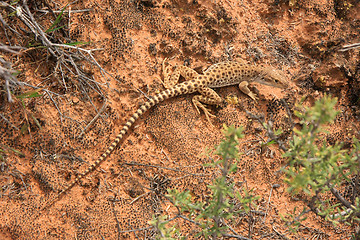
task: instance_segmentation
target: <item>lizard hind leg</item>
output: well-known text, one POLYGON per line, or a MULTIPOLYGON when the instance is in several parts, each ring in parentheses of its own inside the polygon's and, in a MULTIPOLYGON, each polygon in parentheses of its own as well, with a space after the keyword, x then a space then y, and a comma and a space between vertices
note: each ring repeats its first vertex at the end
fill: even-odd
POLYGON ((211 114, 209 111, 202 103, 213 105, 217 105, 221 104, 223 100, 222 99, 213 89, 206 87, 205 87, 198 89, 198 92, 202 94, 203 95, 197 95, 193 97, 192 101, 194 105, 198 112, 199 113, 200 113, 199 108, 204 111, 204 113, 209 123, 212 125, 209 117, 215 117, 215 115, 211 114))
POLYGON ((193 79, 197 76, 199 75, 196 71, 188 67, 181 65, 177 66, 173 72, 171 72, 172 66, 173 65, 167 65, 166 67, 166 62, 167 58, 165 58, 162 64, 162 68, 164 79, 162 82, 165 88, 168 89, 172 88, 178 83, 180 76, 184 77, 186 81, 189 81, 193 79))

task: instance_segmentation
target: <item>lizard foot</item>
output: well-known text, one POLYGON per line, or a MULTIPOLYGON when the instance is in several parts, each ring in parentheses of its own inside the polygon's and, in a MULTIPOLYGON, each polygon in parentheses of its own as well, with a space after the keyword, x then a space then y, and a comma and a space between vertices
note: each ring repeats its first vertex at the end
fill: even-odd
POLYGON ((212 126, 213 126, 210 120, 210 117, 216 117, 215 115, 211 114, 209 109, 207 109, 202 103, 201 104, 198 100, 194 99, 192 100, 195 107, 198 113, 200 114, 200 112, 199 108, 203 111, 208 121, 211 125, 212 126))

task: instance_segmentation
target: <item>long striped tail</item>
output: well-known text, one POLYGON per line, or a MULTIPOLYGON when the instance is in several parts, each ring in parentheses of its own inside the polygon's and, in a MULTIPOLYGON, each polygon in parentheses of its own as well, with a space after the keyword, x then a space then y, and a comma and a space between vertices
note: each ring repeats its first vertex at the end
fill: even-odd
POLYGON ((135 121, 148 110, 155 105, 170 98, 180 95, 193 92, 186 88, 186 84, 182 83, 174 86, 174 88, 168 89, 152 97, 140 107, 137 110, 128 120, 124 125, 122 129, 111 144, 103 154, 90 166, 81 174, 79 175, 69 184, 62 190, 42 208, 41 208, 40 212, 50 207, 65 193, 71 189, 74 185, 99 166, 114 150, 118 145, 135 121))

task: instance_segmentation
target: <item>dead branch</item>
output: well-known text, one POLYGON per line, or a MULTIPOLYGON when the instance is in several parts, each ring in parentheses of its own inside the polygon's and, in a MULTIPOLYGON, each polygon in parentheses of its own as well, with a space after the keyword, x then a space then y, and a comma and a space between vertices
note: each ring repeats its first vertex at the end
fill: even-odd
MULTIPOLYGON (((15 16, 19 18, 30 31, 34 34, 35 38, 57 62, 54 70, 55 76, 60 75, 62 80, 61 83, 67 89, 65 82, 66 75, 67 77, 68 73, 78 81, 72 82, 79 87, 88 100, 92 103, 91 98, 87 95, 90 90, 94 91, 104 98, 106 98, 102 91, 102 87, 107 85, 106 84, 98 82, 91 76, 84 71, 83 68, 79 62, 84 61, 88 62, 93 66, 99 69, 103 77, 111 76, 106 70, 102 68, 93 55, 93 52, 103 50, 101 49, 85 49, 76 45, 85 45, 86 43, 77 42, 70 44, 58 44, 58 42, 65 42, 55 39, 55 34, 50 35, 36 20, 29 8, 26 0, 23 1, 13 5, 11 5, 5 2, 0 2, 0 7, 4 7, 10 12, 16 12, 15 16)), ((1 16, 0 22, 2 22, 4 27, 10 28, 10 27, 1 16)), ((43 48, 34 48, 38 50, 43 48)))

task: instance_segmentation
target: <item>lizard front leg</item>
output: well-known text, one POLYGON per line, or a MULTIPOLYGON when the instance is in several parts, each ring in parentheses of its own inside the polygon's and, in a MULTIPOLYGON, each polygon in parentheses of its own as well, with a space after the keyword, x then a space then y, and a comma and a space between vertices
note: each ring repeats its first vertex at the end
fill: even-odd
POLYGON ((202 103, 213 105, 217 105, 221 104, 223 100, 222 99, 213 89, 207 87, 203 87, 198 89, 198 92, 202 94, 203 95, 197 95, 193 97, 192 101, 198 112, 200 114, 199 108, 203 110, 207 119, 212 126, 209 116, 214 117, 216 117, 214 115, 209 112, 209 111, 202 103))
POLYGON ((249 83, 246 81, 242 81, 239 85, 239 89, 245 94, 249 96, 251 98, 256 102, 257 102, 258 98, 248 87, 249 83))
POLYGON ((164 77, 163 84, 166 89, 169 89, 173 87, 178 83, 180 76, 180 75, 184 77, 186 81, 192 80, 193 79, 199 75, 196 71, 188 67, 181 65, 176 67, 174 71, 171 74, 171 70, 172 66, 171 65, 165 66, 166 60, 166 58, 165 58, 162 65, 162 69, 164 77))

